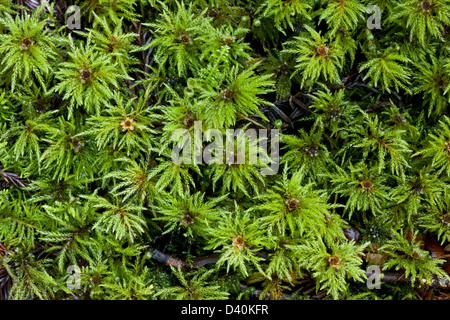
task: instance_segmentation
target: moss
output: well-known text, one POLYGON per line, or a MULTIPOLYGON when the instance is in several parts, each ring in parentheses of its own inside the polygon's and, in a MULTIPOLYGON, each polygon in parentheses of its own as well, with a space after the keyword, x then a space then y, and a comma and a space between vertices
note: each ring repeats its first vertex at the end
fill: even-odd
POLYGON ((129 0, 74 1, 81 11, 81 30, 66 28, 68 3, 59 0, 51 1, 45 8, 23 0, 26 7, 0 0, 0 298, 23 299, 418 299, 425 288, 437 299, 448 277, 442 266, 448 262, 444 249, 450 241, 449 219, 450 137, 450 66, 448 37, 450 4, 446 1, 391 0, 387 1, 349 0, 336 1, 220 0, 184 1, 129 0), (366 285, 368 265, 378 264, 384 273, 381 290, 372 290, 366 285), (382 29, 368 29, 366 6, 379 4, 382 29), (246 146, 246 155, 227 153, 225 143, 236 140, 246 146), (74 275, 67 270, 81 273, 79 286, 73 288, 74 275), (218 161, 199 161, 210 156, 218 161), (397 285, 389 282, 399 278, 403 280, 397 285), (232 129, 236 137, 225 136, 232 129), (180 162, 173 154, 184 155, 180 162))

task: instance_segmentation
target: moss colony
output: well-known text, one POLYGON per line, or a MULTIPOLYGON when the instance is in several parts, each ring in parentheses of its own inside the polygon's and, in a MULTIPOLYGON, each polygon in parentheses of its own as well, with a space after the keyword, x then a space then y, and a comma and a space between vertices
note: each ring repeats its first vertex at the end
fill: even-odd
MULTIPOLYGON (((125 0, 71 1, 0 0, 0 299, 449 299, 450 295, 450 189, 450 118, 448 112, 450 97, 450 1, 446 0, 205 0, 187 1, 125 0), (173 152, 184 145, 185 161, 211 150, 210 144, 231 129, 253 130, 258 133, 258 145, 247 135, 236 135, 247 151, 242 162, 237 154, 223 162, 174 161, 173 152), (199 129, 204 141, 193 150, 172 136, 177 131, 194 136, 199 129), (275 175, 263 173, 279 160, 275 175), (268 159, 279 146, 279 157, 268 159), (207 135, 214 128, 215 138, 207 135)), ((209 154, 222 156, 219 147, 209 154)))

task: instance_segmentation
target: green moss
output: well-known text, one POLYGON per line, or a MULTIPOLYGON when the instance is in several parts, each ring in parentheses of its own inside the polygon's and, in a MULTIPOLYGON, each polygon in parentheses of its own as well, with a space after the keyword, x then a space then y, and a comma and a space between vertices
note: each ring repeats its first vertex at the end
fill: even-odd
POLYGON ((47 6, 30 9, 0 0, 0 272, 0 297, 20 299, 417 299, 424 286, 435 296, 442 292, 431 277, 449 278, 441 266, 449 260, 441 255, 450 240, 450 116, 449 2, 438 0, 343 1, 219 0, 174 1, 73 1, 81 10, 81 30, 69 30, 64 14, 69 6, 63 1, 50 1, 47 6), (225 136, 227 130, 238 130, 235 139, 247 146, 243 163, 237 163, 225 148, 211 149, 214 133, 225 136), (365 284, 368 265, 379 264, 385 274, 381 290, 372 290, 365 284), (381 29, 368 30, 366 8, 372 4, 381 6, 381 29), (198 153, 206 150, 226 163, 197 163, 198 153), (71 286, 70 265, 80 271, 80 287, 71 286), (184 147, 185 162, 174 161, 174 147, 184 147), (280 164, 274 175, 263 175, 277 160, 280 164), (182 134, 190 134, 192 145, 183 145, 182 134), (195 136, 199 127, 206 139, 199 141, 195 136), (179 141, 172 141, 173 134, 182 132, 179 141), (267 160, 279 148, 279 158, 267 160), (251 130, 259 134, 256 141, 251 139, 251 130), (403 283, 388 283, 397 276, 403 283), (249 161, 258 154, 258 162, 249 161))

